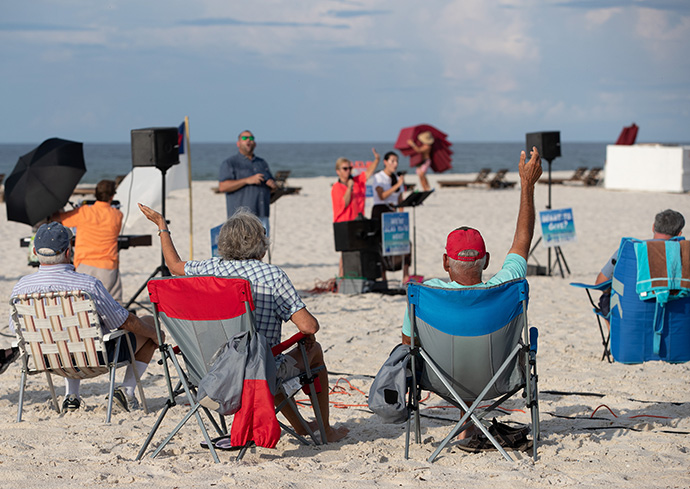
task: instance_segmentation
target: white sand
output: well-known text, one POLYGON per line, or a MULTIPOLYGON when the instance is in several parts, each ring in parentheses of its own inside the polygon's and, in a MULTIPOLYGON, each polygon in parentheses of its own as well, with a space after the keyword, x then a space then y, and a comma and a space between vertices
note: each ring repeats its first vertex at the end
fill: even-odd
MULTIPOLYGON (((670 432, 690 432, 690 366, 655 363, 629 366, 602 362, 599 334, 584 292, 568 285, 570 281, 592 282, 601 266, 617 246, 621 236, 650 237, 654 213, 670 207, 690 216, 689 195, 607 191, 601 188, 553 186, 553 208, 573 207, 578 242, 562 247, 572 272, 571 277, 531 277, 530 324, 540 329, 538 360, 542 435, 537 463, 520 453, 516 464, 505 462, 497 452, 472 455, 453 449, 445 450, 434 465, 425 461, 448 430, 448 423, 424 418, 421 445, 412 444, 410 460, 403 459, 404 426, 383 424, 366 407, 366 396, 355 390, 332 394, 331 399, 353 407, 330 410, 333 422, 349 426, 350 434, 344 441, 321 448, 301 446, 285 434, 275 450, 254 449, 238 464, 229 453, 220 452, 222 464, 214 465, 208 452, 198 447, 201 436, 195 421, 190 421, 158 458, 133 461, 167 396, 162 367, 153 363, 143 378, 152 413, 115 414, 111 425, 104 425, 106 378, 85 381, 81 389, 86 408, 61 417, 51 409, 45 378, 38 376, 29 379, 22 424, 15 423, 20 367, 14 364, 0 379, 0 479, 3 487, 54 487, 128 485, 148 488, 225 486, 294 488, 309 487, 491 487, 495 489, 560 486, 653 487, 689 487, 690 436, 670 432), (569 394, 550 394, 544 391, 563 391, 569 394), (601 396, 577 395, 577 391, 601 396)), ((370 294, 347 296, 328 293, 304 296, 308 308, 321 322, 318 338, 325 349, 332 385, 352 385, 366 394, 379 367, 399 340, 405 297, 370 294)), ((336 275, 338 258, 333 245, 329 191, 332 178, 290 179, 290 185, 303 187, 300 195, 283 197, 272 210, 273 241, 272 262, 282 267, 302 292, 336 275)), ((516 220, 519 190, 440 189, 417 211, 419 275, 442 276, 441 257, 446 233, 460 225, 474 226, 482 230, 493 258, 488 273, 496 273, 510 245, 516 220)), ((225 220, 224 196, 211 193, 214 182, 194 182, 194 247, 196 259, 209 256, 209 228, 225 220)), ((15 281, 32 270, 26 266, 25 249, 19 248, 19 238, 28 234, 29 226, 6 221, 4 203, 0 208, 3 237, 3 256, 0 271, 0 295, 5 305, 15 281)), ((125 297, 130 297, 160 262, 157 236, 151 248, 132 248, 121 253, 125 297)), ((176 191, 167 201, 174 241, 184 259, 189 253, 186 191, 176 191)), ((185 414, 181 406, 171 409, 154 441, 156 446, 185 414)), ((451 419, 458 412, 451 409, 425 409, 423 413, 451 419)), ((547 201, 547 186, 537 186, 537 209, 543 209, 547 201)), ((154 230, 148 221, 138 220, 134 232, 150 233, 154 230)), ((527 422, 528 414, 518 411, 500 419, 527 422)), ((505 403, 506 408, 523 409, 521 400, 505 403)), ((542 265, 547 261, 544 247, 535 253, 542 265)), ((428 405, 445 404, 433 395, 428 405)), ((7 346, 12 339, 2 336, 0 346, 7 346)), ((283 330, 290 335, 294 328, 288 323, 283 330)), ((7 304, 0 311, 7 317, 7 304)))

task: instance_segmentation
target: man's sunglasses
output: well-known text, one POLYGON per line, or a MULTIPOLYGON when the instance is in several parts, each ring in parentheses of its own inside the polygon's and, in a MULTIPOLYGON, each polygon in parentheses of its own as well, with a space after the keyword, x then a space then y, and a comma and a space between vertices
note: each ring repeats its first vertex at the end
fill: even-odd
POLYGON ((253 136, 241 136, 240 139, 244 141, 248 140, 253 141, 255 140, 255 137, 253 136))

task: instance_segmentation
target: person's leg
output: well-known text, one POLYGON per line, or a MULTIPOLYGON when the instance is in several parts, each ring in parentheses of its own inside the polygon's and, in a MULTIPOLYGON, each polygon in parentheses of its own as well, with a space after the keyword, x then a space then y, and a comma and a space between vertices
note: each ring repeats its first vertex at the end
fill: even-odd
MULTIPOLYGON (((134 362, 140 379, 146 370, 157 348, 157 344, 152 339, 130 333, 128 333, 133 335, 132 344, 135 353, 134 362)), ((127 395, 131 397, 135 395, 136 379, 133 366, 129 364, 126 369, 124 378, 121 386, 127 395)), ((144 316, 139 318, 144 322, 154 326, 154 321, 153 316, 144 316)), ((128 348, 124 342, 121 346, 121 350, 128 348)))
POLYGON ((77 398, 79 397, 80 379, 65 378, 65 397, 72 395, 77 398))
MULTIPOLYGON (((342 426, 334 428, 330 425, 329 412, 330 414, 329 393, 329 386, 328 375, 323 358, 323 353, 319 343, 315 343, 311 349, 307 351, 307 356, 310 368, 314 369, 323 365, 324 368, 320 369, 317 375, 321 386, 321 392, 317 392, 317 399, 319 404, 319 408, 326 432, 326 438, 328 442, 335 442, 345 437, 349 431, 346 427, 342 426)), ((297 367, 302 371, 304 368, 301 352, 296 348, 286 354, 293 356, 297 363, 297 367)), ((288 419, 299 434, 304 430, 299 423, 295 424, 288 417, 288 419)))
POLYGON ((419 177, 421 186, 424 191, 429 191, 431 188, 429 184, 427 179, 426 174, 431 164, 431 160, 429 159, 422 164, 417 167, 416 172, 419 177))

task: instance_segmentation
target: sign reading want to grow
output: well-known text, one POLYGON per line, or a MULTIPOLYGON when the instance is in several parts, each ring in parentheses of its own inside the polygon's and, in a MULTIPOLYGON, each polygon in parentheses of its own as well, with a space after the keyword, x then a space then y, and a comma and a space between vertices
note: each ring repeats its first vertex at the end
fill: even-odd
POLYGON ((543 241, 547 247, 559 246, 563 243, 572 242, 576 241, 576 236, 573 215, 571 207, 564 209, 540 211, 540 218, 543 241))
POLYGON ((397 212, 395 213, 385 213, 381 215, 382 223, 382 253, 384 256, 403 255, 410 253, 409 220, 409 214, 406 212, 397 212))

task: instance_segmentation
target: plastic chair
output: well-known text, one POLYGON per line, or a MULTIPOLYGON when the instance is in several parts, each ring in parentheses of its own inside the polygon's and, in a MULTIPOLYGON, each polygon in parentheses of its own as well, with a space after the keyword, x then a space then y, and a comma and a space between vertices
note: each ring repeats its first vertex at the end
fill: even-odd
MULTIPOLYGON (((117 330, 107 334, 103 334, 94 303, 87 292, 75 290, 21 295, 10 298, 11 314, 21 354, 22 368, 17 422, 21 422, 27 375, 44 373, 51 392, 54 408, 60 412, 51 374, 73 379, 86 379, 106 374, 110 376, 106 423, 110 423, 111 417, 116 368, 130 364, 135 355, 127 331, 117 330), (106 347, 108 342, 115 342, 113 359, 119 359, 122 338, 125 338, 129 354, 127 360, 119 362, 108 360, 106 347)), ((144 410, 148 412, 144 394, 136 367, 133 363, 137 385, 144 410)))
POLYGON ((524 279, 517 279, 496 286, 488 287, 470 287, 455 289, 437 288, 415 283, 408 284, 408 309, 412 326, 411 349, 412 386, 404 456, 408 458, 411 419, 414 415, 416 443, 421 442, 418 389, 434 392, 463 410, 463 415, 427 461, 432 462, 457 434, 472 424, 476 425, 506 459, 512 461, 511 457, 490 433, 480 420, 489 412, 520 391, 524 391, 531 414, 533 441, 533 456, 536 460, 539 431, 539 413, 536 368, 537 328, 527 329, 528 282, 524 279), (490 406, 480 412, 478 406, 490 399, 496 399, 490 406))
MULTIPOLYGON (((254 307, 249 280, 237 277, 193 276, 159 278, 150 280, 147 285, 154 310, 155 323, 160 342, 160 332, 163 324, 176 345, 164 344, 160 347, 168 391, 166 404, 135 459, 141 459, 168 411, 177 404, 176 397, 185 393, 190 405, 189 411, 175 428, 156 449, 150 457, 155 458, 172 438, 193 415, 197 422, 214 461, 218 463, 219 459, 199 411, 204 411, 219 437, 229 434, 224 416, 219 415, 219 422, 215 420, 211 412, 197 401, 196 393, 199 383, 213 363, 215 353, 238 333, 248 331, 255 335, 254 316, 254 307), (168 365, 169 360, 173 365, 179 378, 174 389, 168 365), (184 370, 177 358, 179 352, 184 360, 184 370)), ((316 389, 312 389, 311 399, 320 429, 324 432, 316 398, 316 389)), ((299 377, 300 383, 314 385, 315 374, 308 370, 299 377)), ((279 421, 280 426, 306 444, 310 443, 279 421)), ((237 459, 241 459, 251 443, 241 447, 237 459)), ((316 438, 302 418, 303 425, 316 444, 316 438)), ((299 342, 303 348, 303 338, 291 338, 293 343, 299 342)), ((284 389, 280 384, 278 391, 284 389)))

